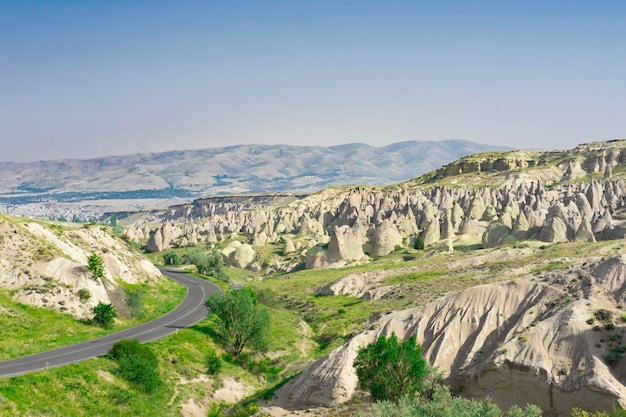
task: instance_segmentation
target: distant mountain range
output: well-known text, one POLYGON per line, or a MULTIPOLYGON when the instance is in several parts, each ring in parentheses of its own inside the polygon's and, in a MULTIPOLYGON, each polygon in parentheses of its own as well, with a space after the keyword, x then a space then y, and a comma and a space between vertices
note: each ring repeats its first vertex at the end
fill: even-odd
POLYGON ((73 159, 19 163, 0 163, 0 206, 11 207, 33 204, 68 203, 84 201, 166 199, 177 198, 188 199, 237 193, 264 193, 290 191, 313 192, 332 185, 385 185, 413 178, 464 156, 484 151, 509 148, 480 144, 462 140, 440 141, 409 141, 378 147, 357 143, 330 147, 278 145, 240 145, 226 147, 113 156, 91 159, 73 159))

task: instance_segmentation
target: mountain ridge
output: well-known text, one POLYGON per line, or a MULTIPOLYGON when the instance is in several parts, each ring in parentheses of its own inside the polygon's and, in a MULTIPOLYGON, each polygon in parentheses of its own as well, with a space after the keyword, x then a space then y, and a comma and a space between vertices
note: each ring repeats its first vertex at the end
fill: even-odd
MULTIPOLYGON (((0 162, 0 208, 33 205, 43 206, 53 204, 92 201, 101 201, 125 200, 128 208, 134 203, 150 199, 152 207, 161 205, 164 200, 175 198, 189 200, 196 198, 228 194, 282 192, 286 191, 313 192, 330 186, 353 184, 385 185, 415 177, 460 157, 487 150, 506 149, 498 146, 484 145, 462 140, 445 141, 407 141, 379 147, 356 143, 330 147, 282 145, 234 145, 225 147, 151 153, 141 153, 86 159, 71 159, 18 163, 0 162)), ((105 211, 127 210, 119 207, 100 209, 98 216, 105 211)), ((11 214, 25 214, 6 209, 11 214)))

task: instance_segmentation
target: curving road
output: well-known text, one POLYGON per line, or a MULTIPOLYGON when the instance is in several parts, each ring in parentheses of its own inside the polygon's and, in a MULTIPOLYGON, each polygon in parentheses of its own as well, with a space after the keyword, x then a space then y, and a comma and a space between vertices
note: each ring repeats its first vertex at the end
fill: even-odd
POLYGON ((161 338, 175 332, 181 328, 187 327, 199 321, 207 316, 205 301, 210 294, 221 291, 217 286, 205 280, 171 269, 160 268, 162 274, 182 284, 187 287, 187 295, 181 304, 174 310, 150 322, 93 340, 4 362, 0 362, 0 378, 17 376, 35 371, 82 361, 106 354, 114 343, 122 339, 137 339, 142 343, 161 338))

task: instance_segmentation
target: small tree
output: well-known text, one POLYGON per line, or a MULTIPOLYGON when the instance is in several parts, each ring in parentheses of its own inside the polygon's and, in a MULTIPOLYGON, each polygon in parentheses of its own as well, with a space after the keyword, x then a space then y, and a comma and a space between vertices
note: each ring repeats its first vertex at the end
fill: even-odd
POLYGON ((240 290, 231 290, 224 294, 220 293, 211 295, 206 302, 210 314, 215 316, 215 327, 216 338, 226 351, 230 353, 236 358, 246 346, 258 350, 264 350, 267 346, 270 323, 270 317, 268 311, 265 307, 258 304, 255 295, 250 289, 245 288, 240 290))
POLYGON ((93 273, 95 277, 102 278, 104 277, 104 263, 101 257, 94 253, 88 257, 88 262, 87 269, 93 273))
POLYGON ((148 346, 140 344, 138 340, 134 339, 126 339, 116 342, 108 353, 108 356, 116 361, 118 365, 118 372, 123 378, 132 383, 139 389, 146 392, 152 392, 161 385, 161 381, 158 371, 158 361, 156 356, 148 346))
POLYGON ((414 245, 414 249, 419 250, 423 250, 425 247, 425 243, 421 235, 418 235, 416 238, 414 245))
POLYGON ((176 252, 172 251, 168 251, 163 253, 162 257, 163 257, 164 264, 170 266, 176 266, 181 264, 182 262, 182 257, 176 252))
POLYGON ((198 273, 212 276, 222 281, 226 282, 230 281, 224 269, 224 262, 221 254, 217 250, 213 249, 208 253, 206 253, 200 249, 195 249, 189 252, 187 256, 189 263, 197 266, 198 273))
POLYGON ((207 370, 207 374, 212 375, 217 375, 220 373, 222 366, 222 362, 219 356, 215 351, 216 350, 210 349, 205 359, 207 370))
POLYGON ((107 328, 112 325, 114 320, 117 315, 115 308, 110 304, 106 304, 100 301, 92 310, 94 316, 92 322, 102 327, 107 328))
POLYGON ((426 360, 422 357, 422 346, 417 344, 414 336, 399 344, 396 334, 392 334, 389 338, 381 337, 374 343, 360 349, 354 362, 359 383, 359 387, 370 392, 373 400, 378 401, 387 400, 397 402, 404 395, 411 394, 423 390, 423 380, 428 371, 426 360))

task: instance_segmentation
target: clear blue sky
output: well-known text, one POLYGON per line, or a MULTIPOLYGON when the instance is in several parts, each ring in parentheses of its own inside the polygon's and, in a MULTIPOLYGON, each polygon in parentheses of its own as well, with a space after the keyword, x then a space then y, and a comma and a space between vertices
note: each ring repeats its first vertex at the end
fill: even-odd
POLYGON ((333 145, 358 141, 378 146, 405 140, 435 140, 461 138, 483 143, 546 149, 569 148, 586 141, 626 138, 626 0, 424 1, 208 1, 0 1, 0 161, 20 161, 222 146, 242 143, 261 144, 333 145))

